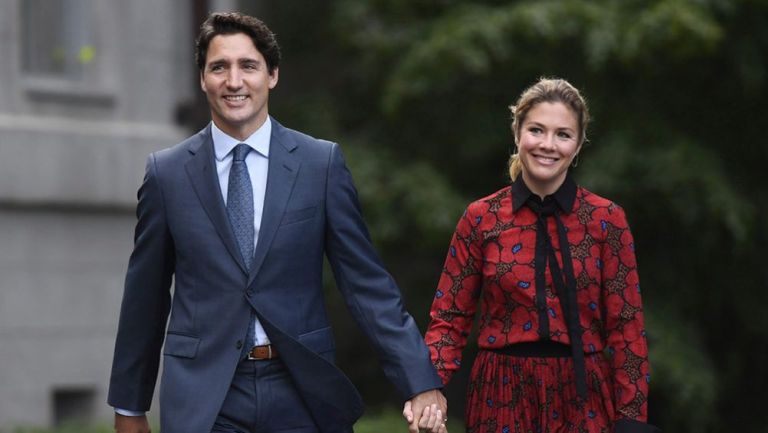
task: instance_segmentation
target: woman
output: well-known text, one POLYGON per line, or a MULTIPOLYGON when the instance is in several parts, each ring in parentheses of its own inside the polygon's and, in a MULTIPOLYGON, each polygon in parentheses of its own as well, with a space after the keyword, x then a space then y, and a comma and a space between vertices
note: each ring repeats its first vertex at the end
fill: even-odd
POLYGON ((431 311, 431 320, 426 337, 434 363, 445 385, 459 367, 479 300, 479 353, 471 371, 466 417, 467 431, 481 433, 546 432, 618 432, 655 431, 646 423, 649 367, 633 240, 622 207, 575 184, 568 167, 575 166, 586 137, 589 115, 584 99, 575 87, 562 79, 542 79, 523 92, 516 105, 511 107, 513 118, 512 128, 518 152, 510 159, 511 185, 470 204, 458 224, 450 246, 431 311))

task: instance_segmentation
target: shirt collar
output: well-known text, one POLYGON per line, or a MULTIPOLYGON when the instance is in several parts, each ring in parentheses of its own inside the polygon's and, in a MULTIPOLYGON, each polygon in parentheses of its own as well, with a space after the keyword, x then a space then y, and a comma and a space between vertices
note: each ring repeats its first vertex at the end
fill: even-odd
POLYGON ((271 118, 268 116, 264 124, 245 140, 240 141, 228 135, 217 127, 215 123, 211 121, 211 131, 215 154, 217 160, 222 161, 228 155, 229 155, 236 145, 240 143, 244 143, 250 146, 254 150, 268 159, 269 153, 269 147, 272 127, 271 118))
MULTIPOLYGON (((568 213, 572 211, 576 196, 577 186, 570 173, 568 173, 562 185, 552 194, 545 197, 545 200, 549 198, 554 200, 558 206, 563 212, 568 213)), ((535 199, 540 200, 528 187, 523 180, 522 173, 513 182, 511 187, 512 191, 512 197, 513 211, 516 212, 533 196, 535 199)))

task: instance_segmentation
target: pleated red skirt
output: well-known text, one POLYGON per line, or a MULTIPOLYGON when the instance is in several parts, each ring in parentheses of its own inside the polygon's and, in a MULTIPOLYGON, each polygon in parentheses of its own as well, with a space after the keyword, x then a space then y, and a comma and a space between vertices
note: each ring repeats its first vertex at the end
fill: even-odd
POLYGON ((587 400, 579 400, 574 381, 574 370, 572 357, 524 357, 500 354, 482 349, 478 354, 472 369, 467 398, 466 420, 468 433, 610 433, 614 410, 612 398, 612 385, 609 374, 610 368, 603 354, 599 353, 585 355, 588 389, 587 400))

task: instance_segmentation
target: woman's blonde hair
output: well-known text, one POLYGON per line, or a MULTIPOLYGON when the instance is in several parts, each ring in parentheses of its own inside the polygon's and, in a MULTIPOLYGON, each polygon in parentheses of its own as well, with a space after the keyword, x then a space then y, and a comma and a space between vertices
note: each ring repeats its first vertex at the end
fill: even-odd
MULTIPOLYGON (((579 128, 579 147, 586 141, 586 131, 590 118, 586 102, 578 90, 566 80, 557 78, 541 78, 540 80, 525 90, 518 99, 517 103, 509 107, 512 113, 512 122, 511 127, 516 145, 519 139, 520 129, 529 111, 538 104, 544 102, 554 103, 559 102, 570 108, 577 117, 579 128)), ((522 170, 522 165, 517 150, 509 159, 509 174, 511 179, 515 180, 522 170)))

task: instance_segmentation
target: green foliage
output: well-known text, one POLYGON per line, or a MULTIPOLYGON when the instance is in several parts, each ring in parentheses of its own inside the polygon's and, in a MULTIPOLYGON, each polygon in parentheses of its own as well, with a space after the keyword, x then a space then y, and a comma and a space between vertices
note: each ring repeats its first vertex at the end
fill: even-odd
POLYGON ((693 225, 706 221, 724 228, 735 241, 744 242, 755 229, 755 222, 757 218, 755 206, 732 182, 726 170, 715 151, 703 147, 684 136, 670 136, 665 141, 673 145, 658 147, 650 146, 642 152, 635 152, 630 135, 612 134, 604 139, 601 148, 596 150, 585 163, 583 180, 596 190, 613 197, 625 197, 630 201, 633 194, 653 195, 666 212, 671 209, 684 225, 693 225), (618 183, 614 180, 630 174, 633 182, 618 183))
POLYGON ((366 222, 379 243, 402 245, 414 233, 419 233, 419 242, 413 248, 427 248, 442 247, 446 242, 445 233, 453 229, 461 213, 464 203, 450 187, 443 176, 433 167, 424 161, 401 161, 390 154, 387 150, 379 148, 375 150, 365 147, 352 145, 345 151, 356 180, 356 184, 363 202, 363 208, 367 216, 366 222))
POLYGON ((646 316, 648 329, 657 330, 651 337, 650 356, 654 361, 651 375, 665 378, 653 390, 652 398, 662 398, 662 403, 655 406, 664 408, 660 423, 664 426, 666 431, 706 431, 715 407, 717 383, 718 379, 716 370, 711 359, 707 355, 705 345, 697 327, 678 317, 674 312, 661 311, 657 313, 652 312, 646 316), (674 416, 674 414, 685 414, 685 417, 674 416))
MULTIPOLYGON (((391 113, 409 99, 459 84, 457 79, 464 76, 491 76, 493 67, 504 62, 512 62, 524 68, 537 67, 541 55, 561 44, 575 42, 587 60, 586 64, 593 70, 602 69, 609 60, 616 60, 629 64, 639 61, 659 61, 658 54, 677 60, 711 51, 722 38, 723 30, 711 13, 717 6, 701 2, 670 1, 636 2, 561 0, 530 0, 498 5, 493 2, 457 2, 451 7, 435 7, 430 18, 403 23, 401 17, 408 16, 407 10, 392 16, 375 17, 375 9, 366 14, 357 0, 347 0, 357 5, 348 7, 354 15, 345 18, 358 24, 349 37, 358 45, 364 45, 366 50, 373 48, 384 55, 397 57, 383 97, 384 112, 391 113), (538 46, 533 54, 527 41, 538 46), (532 60, 537 63, 520 64, 532 60)), ((397 9, 397 2, 392 1, 392 8, 397 9)))

